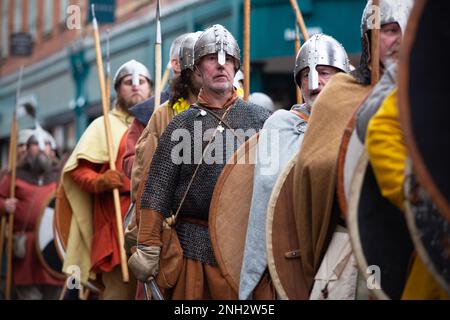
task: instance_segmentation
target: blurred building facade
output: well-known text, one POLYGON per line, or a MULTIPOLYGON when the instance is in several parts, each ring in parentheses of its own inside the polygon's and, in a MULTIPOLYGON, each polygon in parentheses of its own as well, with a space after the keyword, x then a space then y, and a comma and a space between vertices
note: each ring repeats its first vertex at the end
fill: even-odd
MULTIPOLYGON (((38 104, 38 117, 42 125, 53 134, 62 150, 70 150, 76 143, 77 136, 76 128, 80 129, 101 114, 100 96, 91 25, 88 20, 89 4, 96 1, 82 0, 0 0, 0 160, 2 165, 6 164, 11 119, 15 102, 19 66, 24 66, 21 97, 35 99, 38 104), (33 55, 26 57, 13 56, 10 49, 11 33, 24 32, 31 35, 33 43, 33 55), (67 26, 76 19, 77 9, 81 15, 80 28, 71 29, 67 26)), ((295 88, 292 75, 295 58, 294 40, 295 36, 295 16, 289 0, 252 0, 251 29, 251 91, 264 92, 271 96, 276 105, 287 108, 295 102, 295 88)), ((103 52, 105 53, 106 29, 110 29, 111 70, 113 74, 122 63, 133 58, 144 63, 154 73, 155 10, 156 0, 115 0, 115 7, 115 23, 100 25, 103 52)), ((170 43, 181 33, 197 31, 216 23, 224 24, 235 36, 243 50, 243 0, 161 0, 161 10, 163 65, 167 65, 170 43)), ((360 47, 359 23, 366 0, 298 0, 310 34, 322 32, 332 35, 342 43, 349 53, 354 64, 358 62, 360 47)), ((32 126, 30 119, 24 119, 19 122, 21 128, 32 126)), ((115 92, 111 87, 111 100, 115 92)))

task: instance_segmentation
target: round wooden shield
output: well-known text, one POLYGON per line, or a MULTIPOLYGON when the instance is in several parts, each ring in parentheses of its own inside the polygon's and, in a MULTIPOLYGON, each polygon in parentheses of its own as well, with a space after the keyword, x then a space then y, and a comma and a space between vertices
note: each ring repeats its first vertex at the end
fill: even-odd
POLYGON ((361 155, 364 151, 364 145, 360 140, 357 134, 356 125, 356 112, 345 129, 340 148, 338 157, 337 176, 336 186, 339 205, 344 216, 347 216, 349 193, 351 181, 356 168, 357 163, 361 155))
POLYGON ((416 249, 420 257, 431 273, 441 286, 450 294, 450 222, 443 217, 424 190, 417 182, 415 177, 411 171, 411 166, 409 166, 406 173, 405 186, 405 213, 409 229, 416 249))
POLYGON ((47 202, 38 218, 36 228, 36 245, 37 255, 41 263, 48 272, 55 277, 61 279, 65 279, 66 277, 62 272, 62 261, 58 253, 54 235, 55 201, 55 195, 53 194, 47 202))
POLYGON ((70 205, 63 189, 60 185, 56 193, 55 214, 55 228, 57 235, 58 243, 58 247, 61 253, 66 251, 67 245, 69 237, 70 228, 72 216, 72 211, 70 205))
POLYGON ((361 272, 366 278, 369 291, 380 299, 400 299, 406 282, 414 247, 408 231, 403 213, 385 198, 381 194, 366 152, 364 151, 359 160, 356 169, 350 188, 349 207, 347 219, 347 223, 355 256, 361 272))
MULTIPOLYGON (((70 205, 63 189, 60 185, 56 193, 56 199, 54 199, 54 205, 55 209, 54 211, 53 228, 54 242, 56 253, 59 258, 61 262, 61 268, 58 270, 62 270, 62 264, 65 258, 67 245, 69 237, 72 215, 72 211, 70 205)), ((100 285, 94 280, 89 280, 86 282, 82 282, 82 285, 91 291, 99 294, 103 290, 100 285)), ((63 274, 63 279, 67 279, 67 275, 63 274)))
POLYGON ((445 1, 435 1, 417 0, 411 15, 405 35, 399 71, 399 112, 406 144, 412 159, 417 178, 441 213, 450 221, 450 127, 447 122, 450 117, 450 109, 448 105, 448 87, 445 70, 449 70, 450 64, 447 50, 443 50, 442 45, 450 41, 447 17, 450 13, 450 3, 445 1))
MULTIPOLYGON (((55 244, 58 255, 61 261, 64 262, 65 256, 66 255, 65 248, 63 245, 59 235, 59 233, 56 226, 56 219, 54 219, 53 230, 54 235, 55 239, 55 244)), ((56 218, 56 214, 55 212, 55 216, 56 218)))
POLYGON ((309 298, 309 294, 306 287, 303 275, 298 242, 296 226, 293 207, 293 191, 294 169, 299 153, 297 152, 288 163, 279 177, 275 185, 270 198, 267 214, 266 233, 266 241, 268 265, 270 275, 279 298, 283 299, 304 300, 309 298))
POLYGON ((243 144, 235 153, 227 163, 218 179, 214 191, 210 207, 209 222, 209 228, 211 241, 215 256, 222 273, 229 284, 237 294, 239 291, 239 284, 246 237, 249 214, 251 204, 253 185, 253 174, 257 148, 258 135, 254 135, 243 144))

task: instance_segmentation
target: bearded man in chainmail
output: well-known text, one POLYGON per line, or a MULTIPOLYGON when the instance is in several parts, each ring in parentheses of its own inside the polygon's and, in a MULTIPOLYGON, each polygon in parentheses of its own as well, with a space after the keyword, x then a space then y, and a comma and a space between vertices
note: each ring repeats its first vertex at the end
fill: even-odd
POLYGON ((238 97, 233 86, 233 79, 240 66, 240 50, 234 37, 222 25, 214 25, 203 32, 197 41, 194 48, 195 73, 201 76, 203 84, 198 97, 198 102, 185 111, 175 116, 163 134, 154 155, 140 203, 141 211, 139 224, 138 245, 129 261, 130 269, 140 281, 145 281, 159 273, 162 223, 166 219, 176 217, 176 229, 183 253, 184 259, 177 281, 171 290, 165 294, 172 299, 237 299, 236 295, 226 281, 218 267, 210 241, 208 226, 209 208, 215 184, 227 161, 243 142, 261 129, 270 112, 259 106, 245 102, 238 97))

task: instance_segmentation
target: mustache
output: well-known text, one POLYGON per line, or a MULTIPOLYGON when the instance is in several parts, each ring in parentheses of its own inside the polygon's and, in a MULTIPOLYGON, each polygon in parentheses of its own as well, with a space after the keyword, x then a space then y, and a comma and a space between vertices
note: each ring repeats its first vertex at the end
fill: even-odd
POLYGON ((399 53, 400 49, 401 46, 397 44, 394 45, 394 46, 387 51, 387 55, 390 56, 394 54, 399 53))

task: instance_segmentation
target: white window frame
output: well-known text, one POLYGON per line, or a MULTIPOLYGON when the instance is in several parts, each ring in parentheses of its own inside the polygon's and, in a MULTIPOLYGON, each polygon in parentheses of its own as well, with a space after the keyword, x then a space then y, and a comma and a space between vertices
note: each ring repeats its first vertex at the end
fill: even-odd
POLYGON ((29 4, 28 11, 28 20, 29 32, 33 40, 35 40, 37 35, 37 1, 35 0, 29 0, 28 3, 29 4))
POLYGON ((2 27, 1 25, 0 44, 0 55, 2 58, 8 56, 9 52, 9 9, 10 1, 8 0, 3 0, 2 2, 1 0, 2 6, 2 15, 1 19, 2 27))
POLYGON ((53 8, 54 8, 53 4, 54 0, 45 0, 44 3, 44 18, 43 35, 47 35, 51 34, 53 26, 53 8))
POLYGON ((22 0, 15 0, 14 4, 14 12, 13 31, 14 33, 22 31, 22 0))

